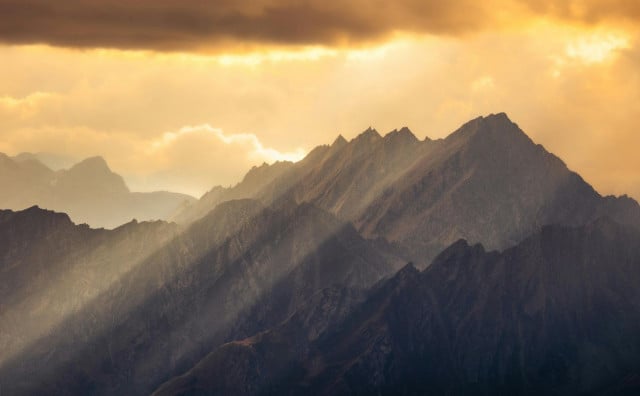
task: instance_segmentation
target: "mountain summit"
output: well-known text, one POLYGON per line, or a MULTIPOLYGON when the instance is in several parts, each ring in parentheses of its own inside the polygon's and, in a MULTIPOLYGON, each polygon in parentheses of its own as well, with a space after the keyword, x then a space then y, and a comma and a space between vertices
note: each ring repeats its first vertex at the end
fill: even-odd
POLYGON ((66 171, 60 171, 60 174, 56 182, 58 187, 68 194, 64 199, 72 199, 79 194, 89 193, 94 194, 102 194, 106 196, 122 195, 130 193, 123 178, 111 171, 106 161, 100 156, 88 158, 78 163, 66 171))
POLYGON ((418 141, 408 128, 392 131, 383 137, 371 127, 349 142, 339 139, 331 146, 318 146, 303 160, 272 173, 273 179, 260 188, 247 189, 241 184, 214 200, 197 204, 198 213, 205 213, 228 196, 236 198, 256 198, 268 204, 286 195, 299 202, 309 202, 353 223, 362 234, 370 238, 384 238, 410 254, 409 258, 424 266, 441 250, 460 238, 482 243, 490 249, 501 249, 518 242, 542 225, 554 223, 572 225, 585 224, 601 216, 609 216, 624 223, 640 224, 640 208, 635 201, 622 198, 602 197, 578 175, 567 168, 561 160, 534 142, 503 112, 470 120, 444 139, 418 141))

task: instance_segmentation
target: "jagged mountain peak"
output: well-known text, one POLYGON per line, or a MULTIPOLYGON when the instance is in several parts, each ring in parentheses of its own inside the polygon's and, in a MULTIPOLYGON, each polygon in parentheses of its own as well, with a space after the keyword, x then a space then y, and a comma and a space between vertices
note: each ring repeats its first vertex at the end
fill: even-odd
POLYGON ((409 142, 419 142, 418 138, 416 137, 408 127, 405 126, 400 129, 395 129, 386 134, 383 138, 387 141, 396 140, 401 140, 409 142))
POLYGON ((214 186, 204 195, 209 194, 214 194, 219 193, 225 190, 226 190, 226 188, 220 185, 215 185, 217 186, 214 186))
POLYGON ((12 157, 12 159, 18 162, 33 160, 39 161, 37 157, 34 153, 28 152, 22 152, 12 157))
POLYGON ((409 262, 397 272, 394 276, 395 277, 399 279, 403 279, 410 278, 418 276, 420 272, 415 266, 412 262, 409 262))
MULTIPOLYGON (((0 171, 18 172, 22 175, 18 178, 27 184, 35 182, 35 180, 41 180, 51 178, 54 172, 37 158, 31 155, 26 155, 22 153, 17 156, 11 157, 3 153, 0 153, 0 171)), ((10 207, 4 206, 6 208, 10 207)))
POLYGON ((491 113, 488 115, 483 117, 479 117, 482 119, 489 120, 494 120, 498 122, 513 123, 505 112, 499 112, 497 113, 491 113))
POLYGON ((360 142, 365 141, 369 142, 377 140, 382 137, 381 136, 377 130, 369 126, 369 127, 352 140, 351 142, 360 142))
POLYGON ((86 159, 78 163, 66 171, 61 171, 56 181, 56 185, 64 190, 65 194, 72 198, 91 192, 100 194, 101 196, 122 195, 127 194, 130 192, 123 178, 111 170, 104 159, 99 156, 94 156, 86 159))
POLYGON ((7 167, 16 167, 16 163, 15 162, 12 158, 5 154, 0 152, 0 166, 7 167))
POLYGON ((501 113, 491 114, 487 116, 481 116, 471 120, 464 124, 457 130, 448 136, 445 140, 467 139, 472 143, 475 138, 495 141, 504 141, 507 139, 518 139, 522 142, 533 143, 527 134, 520 129, 518 125, 510 120, 506 113, 502 112, 501 113))
POLYGON ((521 130, 517 123, 513 122, 507 115, 506 113, 502 112, 503 113, 491 114, 482 118, 482 122, 483 126, 489 130, 496 132, 503 133, 513 133, 524 136, 528 137, 525 132, 521 130))
POLYGON ((331 147, 341 147, 347 144, 349 142, 341 135, 343 134, 339 134, 336 139, 335 139, 331 145, 331 147))
POLYGON ((253 166, 245 176, 242 182, 252 181, 253 182, 257 182, 256 178, 261 178, 265 177, 265 173, 280 169, 286 168, 293 164, 292 162, 288 161, 277 161, 272 164, 268 164, 267 162, 263 162, 261 166, 253 166))
POLYGON ((74 224, 70 218, 66 213, 58 212, 42 208, 37 205, 34 205, 30 207, 20 211, 4 210, 0 210, 0 224, 4 220, 11 218, 18 219, 27 220, 28 223, 37 224, 47 223, 50 224, 61 224, 70 226, 74 224))
POLYGON ((89 157, 81 161, 70 168, 69 171, 76 171, 85 170, 96 171, 107 172, 111 173, 111 170, 108 165, 106 161, 103 157, 99 156, 92 156, 94 157, 89 157))
POLYGON ((450 268, 452 264, 459 263, 460 261, 473 262, 470 258, 484 256, 487 252, 482 244, 478 243, 471 245, 464 239, 460 239, 444 249, 441 253, 437 255, 430 267, 425 270, 439 268, 445 269, 450 268))
POLYGON ((12 158, 18 162, 22 162, 30 160, 35 160, 41 163, 48 168, 54 171, 65 169, 68 169, 79 161, 74 158, 66 155, 47 152, 22 152, 12 158))

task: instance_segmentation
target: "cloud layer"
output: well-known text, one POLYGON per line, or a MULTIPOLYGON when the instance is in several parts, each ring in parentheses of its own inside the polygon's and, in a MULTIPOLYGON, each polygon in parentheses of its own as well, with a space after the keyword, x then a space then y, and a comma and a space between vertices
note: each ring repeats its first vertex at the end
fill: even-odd
MULTIPOLYGON (((293 156, 332 141, 340 132, 349 139, 370 125, 382 132, 407 125, 420 137, 441 138, 469 119, 484 114, 506 111, 535 140, 557 154, 603 193, 629 193, 640 199, 640 136, 637 132, 637 116, 640 110, 640 24, 629 23, 638 17, 638 1, 581 1, 507 1, 479 6, 457 2, 382 2, 374 7, 371 2, 307 2, 301 7, 342 14, 340 23, 303 26, 291 41, 258 23, 247 33, 234 34, 238 28, 202 35, 185 31, 164 28, 174 15, 194 13, 194 4, 207 9, 209 2, 158 2, 155 8, 145 1, 116 3, 70 0, 57 4, 52 16, 41 16, 43 26, 30 22, 10 30, 0 22, 0 34, 38 33, 38 28, 57 29, 58 20, 71 12, 69 41, 81 32, 88 46, 110 44, 113 37, 135 38, 135 46, 154 49, 216 47, 221 41, 243 41, 235 53, 202 54, 108 49, 79 50, 39 45, 0 45, 0 150, 12 154, 22 151, 52 151, 77 158, 100 154, 137 189, 171 189, 199 194, 217 184, 234 184, 253 165, 293 156), (285 43, 339 43, 333 47, 277 48, 265 47, 243 54, 243 47, 273 41, 285 43), (393 34, 396 30, 441 32, 445 35, 402 35, 366 46, 350 47, 341 44, 393 34), (169 13, 154 30, 133 22, 147 14, 169 13), (83 28, 82 16, 95 19, 86 28, 106 33, 98 44, 83 28), (119 33, 106 34, 113 25, 95 18, 112 18, 115 11, 121 13, 119 33), (350 18, 362 19, 361 28, 351 30, 350 18), (528 20, 522 15, 545 15, 542 20, 528 20), (133 35, 127 26, 135 25, 139 32, 133 35), (132 6, 140 15, 127 16, 132 6), (510 23, 519 25, 505 30, 510 23)), ((301 3, 272 0, 268 2, 218 2, 214 14, 262 19, 279 9, 301 3)), ((45 42, 57 35, 41 34, 32 40, 45 42)), ((296 20, 287 20, 278 26, 284 33, 296 20)), ((14 8, 26 7, 35 0, 21 0, 14 8)), ((38 17, 35 9, 24 17, 38 17)), ((0 12, 0 20, 9 18, 0 12)))
POLYGON ((0 0, 0 40, 6 43, 17 44, 44 43, 57 46, 86 48, 101 47, 128 49, 147 49, 165 51, 211 51, 230 50, 234 52, 264 44, 344 46, 348 44, 369 43, 397 33, 424 33, 453 35, 511 26, 518 26, 530 19, 538 17, 552 18, 590 24, 613 20, 636 22, 640 21, 640 3, 634 0, 500 0, 488 2, 469 0, 450 1, 432 0, 353 0, 337 1, 315 0, 302 1, 292 0, 140 0, 133 1, 111 0, 73 0, 57 1, 35 0, 0 0))
POLYGON ((237 183, 252 166, 279 161, 299 161, 307 152, 300 148, 287 152, 282 152, 270 147, 265 147, 256 135, 247 133, 226 134, 221 130, 205 124, 196 126, 186 126, 174 132, 166 132, 155 138, 147 138, 131 133, 109 133, 84 127, 66 128, 47 127, 33 128, 22 128, 1 134, 0 150, 14 155, 22 151, 41 152, 53 152, 67 157, 79 159, 96 155, 104 156, 113 169, 124 176, 130 188, 134 191, 172 190, 199 196, 215 185, 231 186, 237 183))

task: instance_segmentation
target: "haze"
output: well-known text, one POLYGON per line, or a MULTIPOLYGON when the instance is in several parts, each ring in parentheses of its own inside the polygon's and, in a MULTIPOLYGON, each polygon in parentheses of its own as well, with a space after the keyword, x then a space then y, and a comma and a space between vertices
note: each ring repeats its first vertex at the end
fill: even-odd
POLYGON ((47 152, 72 161, 100 154, 134 191, 168 190, 200 195, 213 186, 235 184, 251 166, 279 160, 297 161, 316 145, 329 143, 340 133, 350 139, 371 125, 383 133, 407 125, 420 137, 442 138, 470 118, 505 110, 536 141, 558 155, 604 194, 630 194, 640 199, 640 136, 637 132, 637 116, 640 112, 640 4, 634 1, 529 1, 459 2, 446 6, 444 2, 404 0, 388 3, 355 0, 339 3, 312 1, 301 4, 287 0, 263 0, 258 2, 140 1, 129 4, 111 0, 97 4, 76 0, 48 7, 34 0, 0 0, 0 151, 13 156, 21 152, 47 152))

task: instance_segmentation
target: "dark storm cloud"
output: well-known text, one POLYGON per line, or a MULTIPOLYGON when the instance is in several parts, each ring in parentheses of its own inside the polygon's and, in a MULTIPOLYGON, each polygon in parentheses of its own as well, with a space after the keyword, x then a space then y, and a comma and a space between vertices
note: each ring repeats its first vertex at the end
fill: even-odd
POLYGON ((590 23, 609 18, 634 19, 640 17, 640 2, 634 0, 584 1, 534 0, 500 0, 495 2, 426 0, 348 0, 340 1, 312 0, 308 1, 292 0, 68 0, 0 0, 0 41, 13 44, 44 43, 57 46, 129 48, 163 50, 218 50, 226 46, 272 44, 290 45, 303 44, 342 45, 378 40, 394 32, 427 33, 454 35, 498 27, 505 23, 518 23, 517 19, 533 15, 545 15, 590 23))
POLYGON ((249 44, 322 44, 331 45, 376 40, 394 31, 429 31, 439 33, 458 33, 479 28, 487 20, 476 1, 465 0, 457 2, 410 0, 388 2, 379 0, 326 1, 267 0, 249 1, 218 0, 214 1, 192 0, 140 0, 134 1, 112 0, 73 0, 55 1, 33 0, 0 0, 0 40, 6 43, 44 43, 59 46, 133 48, 164 50, 190 50, 215 49, 232 43, 243 42, 249 44))

